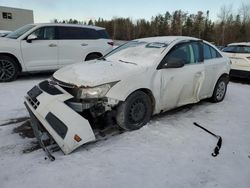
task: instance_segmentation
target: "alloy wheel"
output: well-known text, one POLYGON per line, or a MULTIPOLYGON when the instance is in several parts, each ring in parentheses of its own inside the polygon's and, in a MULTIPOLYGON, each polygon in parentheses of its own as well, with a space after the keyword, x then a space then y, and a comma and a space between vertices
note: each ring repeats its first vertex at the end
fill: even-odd
POLYGON ((11 61, 7 60, 0 60, 0 81, 5 81, 11 79, 15 74, 15 67, 13 63, 11 61))
POLYGON ((225 81, 224 83, 223 81, 219 83, 216 93, 216 96, 217 100, 220 100, 224 97, 226 89, 226 86, 225 81))

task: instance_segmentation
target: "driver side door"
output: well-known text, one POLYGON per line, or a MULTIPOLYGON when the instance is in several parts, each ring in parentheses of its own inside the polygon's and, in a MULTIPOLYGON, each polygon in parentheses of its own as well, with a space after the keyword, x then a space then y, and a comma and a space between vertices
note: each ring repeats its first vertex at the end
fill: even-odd
POLYGON ((32 33, 30 34, 35 36, 35 39, 30 41, 26 40, 22 40, 21 43, 21 48, 23 59, 23 60, 28 71, 50 70, 54 70, 58 69, 58 42, 56 39, 56 34, 55 27, 51 26, 47 26, 45 27, 41 27, 37 29, 32 33))
POLYGON ((205 75, 203 59, 201 52, 202 47, 200 42, 195 41, 180 43, 174 46, 163 59, 161 63, 160 72, 161 77, 160 96, 160 100, 162 107, 160 108, 164 111, 180 106, 191 103, 199 102, 199 95, 201 87, 204 81, 204 75, 205 75), (181 61, 184 63, 184 67, 174 68, 168 68, 167 63, 173 59, 181 61))

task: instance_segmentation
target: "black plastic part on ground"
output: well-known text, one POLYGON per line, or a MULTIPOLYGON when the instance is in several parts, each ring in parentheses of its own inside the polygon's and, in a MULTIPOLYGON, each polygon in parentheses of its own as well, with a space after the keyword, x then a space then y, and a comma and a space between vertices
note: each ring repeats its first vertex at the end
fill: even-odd
POLYGON ((213 133, 207 129, 198 124, 199 123, 194 122, 193 124, 197 127, 201 128, 201 129, 210 134, 218 139, 218 141, 216 147, 215 146, 214 151, 211 155, 214 157, 216 157, 219 153, 219 151, 222 145, 222 137, 213 133))

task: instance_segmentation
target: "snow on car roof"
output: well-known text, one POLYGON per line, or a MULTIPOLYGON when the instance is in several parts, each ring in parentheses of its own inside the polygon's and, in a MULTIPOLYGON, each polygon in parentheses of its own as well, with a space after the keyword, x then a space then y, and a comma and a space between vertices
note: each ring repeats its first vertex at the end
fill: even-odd
POLYGON ((250 42, 241 42, 237 43, 233 43, 227 45, 229 46, 236 45, 239 45, 250 46, 250 42))
POLYGON ((198 39, 193 37, 181 36, 162 36, 158 37, 151 37, 147 38, 135 39, 137 41, 152 42, 160 42, 169 44, 170 43, 176 40, 200 40, 198 39))
POLYGON ((80 27, 89 28, 97 30, 101 30, 105 29, 105 28, 97 26, 88 25, 78 24, 68 24, 64 23, 66 24, 60 23, 35 23, 37 24, 33 24, 31 25, 42 26, 60 26, 75 27, 80 27))

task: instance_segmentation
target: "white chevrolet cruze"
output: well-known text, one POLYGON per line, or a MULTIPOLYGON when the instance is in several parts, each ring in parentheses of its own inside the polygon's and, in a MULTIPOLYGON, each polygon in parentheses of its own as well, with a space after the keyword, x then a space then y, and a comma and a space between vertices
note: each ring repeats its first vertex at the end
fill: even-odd
POLYGON ((20 28, 4 37, 0 37, 0 81, 11 81, 15 79, 20 72, 30 72, 56 70, 66 65, 69 65, 77 62, 81 62, 97 58, 102 56, 109 52, 113 49, 113 41, 112 41, 104 28, 93 26, 88 26, 72 24, 30 24, 20 28))
MULTIPOLYGON (((56 72, 51 79, 42 82, 29 91, 25 99, 25 104, 30 114, 33 128, 40 136, 46 131, 50 135, 61 148, 66 155, 84 143, 92 141, 96 139, 95 130, 99 129, 103 129, 103 119, 107 120, 111 120, 117 125, 126 130, 132 130, 139 129, 149 121, 152 115, 157 114, 190 103, 196 103, 202 99, 209 98, 214 102, 219 102, 223 100, 226 93, 230 70, 229 59, 222 54, 212 45, 205 41, 189 37, 170 36, 166 37, 159 37, 139 39, 131 41, 119 47, 100 59, 64 67, 56 72)), ((37 137, 41 142, 41 137, 37 137)))

